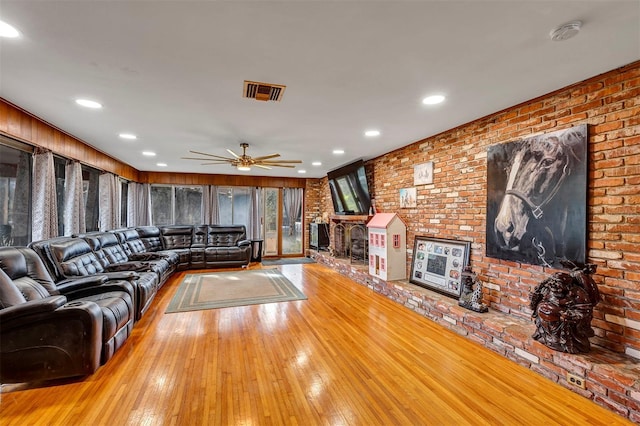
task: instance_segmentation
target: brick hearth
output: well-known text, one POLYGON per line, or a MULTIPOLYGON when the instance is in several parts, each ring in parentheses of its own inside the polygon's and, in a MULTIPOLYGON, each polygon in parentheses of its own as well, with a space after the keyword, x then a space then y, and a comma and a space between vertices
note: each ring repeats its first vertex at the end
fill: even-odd
POLYGON ((408 308, 469 339, 474 341, 619 414, 640 424, 640 366, 634 358, 607 350, 594 345, 590 354, 577 355, 558 352, 550 349, 531 338, 535 328, 533 322, 511 316, 495 310, 483 314, 470 311, 458 306, 457 301, 406 281, 387 282, 369 275, 365 266, 350 264, 347 260, 335 258, 324 252, 310 251, 310 257, 380 294, 408 308), (567 372, 586 378, 586 389, 581 389, 566 382, 567 372))

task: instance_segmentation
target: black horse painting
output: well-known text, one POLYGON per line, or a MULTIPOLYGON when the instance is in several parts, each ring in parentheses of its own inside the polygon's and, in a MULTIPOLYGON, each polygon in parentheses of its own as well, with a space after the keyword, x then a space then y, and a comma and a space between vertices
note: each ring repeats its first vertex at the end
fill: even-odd
POLYGON ((562 261, 569 261, 575 264, 584 264, 586 251, 587 143, 587 125, 581 125, 568 129, 508 143, 491 146, 488 151, 487 166, 488 194, 487 198, 486 253, 491 257, 560 268, 562 261))

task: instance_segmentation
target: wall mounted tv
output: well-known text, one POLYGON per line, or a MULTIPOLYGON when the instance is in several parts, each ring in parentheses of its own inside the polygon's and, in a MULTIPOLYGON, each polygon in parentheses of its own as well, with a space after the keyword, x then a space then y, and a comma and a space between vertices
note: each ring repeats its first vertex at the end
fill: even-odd
POLYGON ((371 206, 371 202, 365 170, 364 161, 360 160, 332 171, 327 174, 333 204, 335 213, 339 215, 368 215, 371 206))

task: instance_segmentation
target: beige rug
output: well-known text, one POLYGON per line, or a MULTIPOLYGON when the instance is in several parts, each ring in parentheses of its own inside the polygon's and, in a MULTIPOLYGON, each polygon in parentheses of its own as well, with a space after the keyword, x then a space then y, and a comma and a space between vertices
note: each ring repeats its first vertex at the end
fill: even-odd
POLYGON ((166 313, 180 312, 269 303, 308 299, 304 294, 276 269, 267 269, 265 270, 248 270, 228 272, 193 274, 187 274, 183 280, 168 307, 166 313))

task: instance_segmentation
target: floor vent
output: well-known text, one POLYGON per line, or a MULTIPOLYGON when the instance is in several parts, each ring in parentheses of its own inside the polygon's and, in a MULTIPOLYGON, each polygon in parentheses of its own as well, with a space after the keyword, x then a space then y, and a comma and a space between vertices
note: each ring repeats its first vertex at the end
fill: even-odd
POLYGON ((261 101, 281 101, 286 87, 287 86, 244 80, 244 97, 255 99, 261 101))

